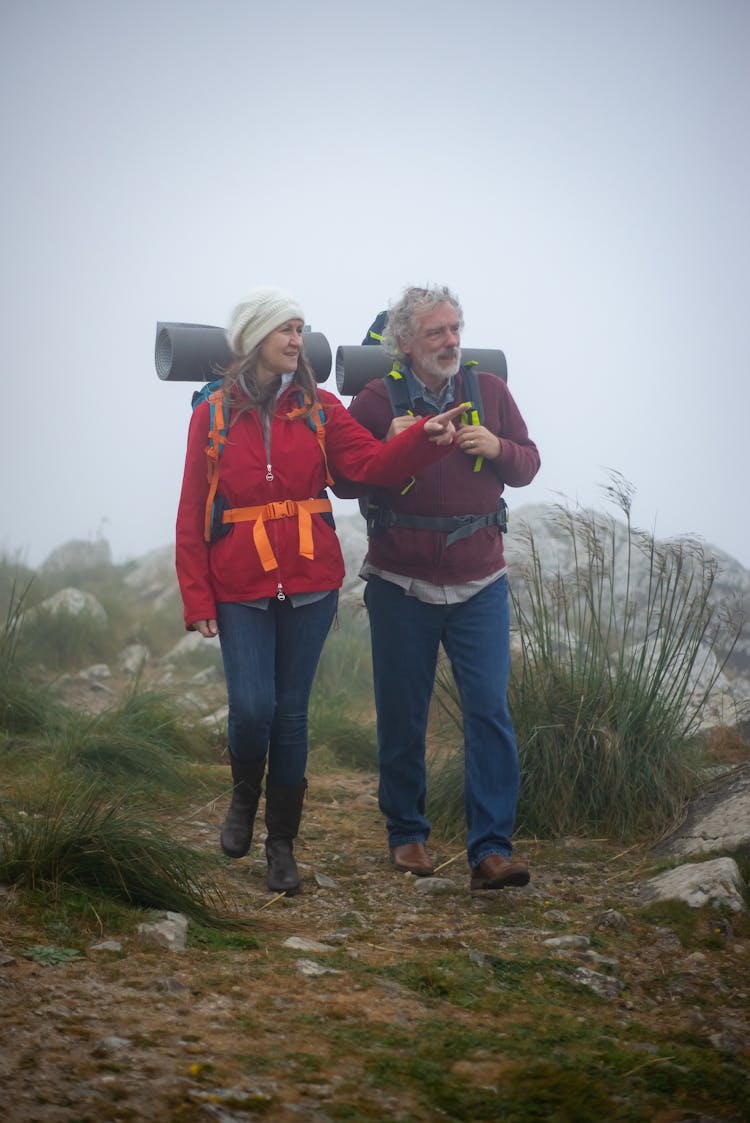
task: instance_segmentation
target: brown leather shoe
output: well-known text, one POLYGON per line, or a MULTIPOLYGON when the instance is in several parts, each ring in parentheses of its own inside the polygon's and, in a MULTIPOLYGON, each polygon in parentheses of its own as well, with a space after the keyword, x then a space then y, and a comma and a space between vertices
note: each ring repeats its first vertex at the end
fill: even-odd
POLYGON ((471 872, 471 890, 495 890, 510 886, 522 887, 528 884, 530 880, 530 874, 528 869, 522 862, 509 860, 501 855, 493 854, 481 861, 471 872))
POLYGON ((390 849, 391 862, 398 871, 411 873, 420 877, 428 877, 433 875, 434 868, 424 844, 420 842, 414 842, 394 847, 390 849))

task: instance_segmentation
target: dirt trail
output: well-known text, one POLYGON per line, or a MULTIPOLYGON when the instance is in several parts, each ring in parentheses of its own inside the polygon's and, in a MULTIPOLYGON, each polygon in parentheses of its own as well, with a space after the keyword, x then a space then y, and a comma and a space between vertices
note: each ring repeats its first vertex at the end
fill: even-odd
MULTIPOLYGON (((557 845, 521 842, 517 850, 533 867, 529 888, 471 897, 462 847, 435 842, 438 862, 454 859, 440 873, 450 884, 437 894, 390 869, 372 777, 313 772, 298 850, 304 891, 294 898, 274 899, 265 888, 260 840, 248 858, 227 865, 226 878, 248 923, 242 948, 233 937, 194 932, 186 950, 177 953, 145 941, 135 933, 96 932, 81 958, 47 965, 26 957, 29 947, 64 943, 65 935, 46 930, 10 893, 0 897, 0 1076, 3 1116, 9 1123, 74 1123, 128 1120, 256 1120, 286 1121, 489 1119, 487 1104, 506 1080, 522 1078, 516 1066, 540 1063, 537 1044, 545 1017, 559 1020, 560 1050, 605 1048, 577 1042, 589 1021, 603 1041, 616 1033, 620 1049, 633 1048, 632 1067, 665 1065, 672 1042, 697 1040, 715 1067, 729 1048, 746 1068, 750 1057, 750 929, 712 933, 713 916, 701 921, 688 948, 670 927, 641 919, 634 901, 636 883, 655 864, 646 850, 573 840, 557 845), (596 997, 587 983, 570 978, 576 970, 618 980, 609 996, 596 997), (554 936, 586 937, 589 947, 562 951, 543 943, 554 936), (325 948, 288 946, 289 939, 315 940, 325 948), (627 928, 612 926, 611 908, 626 916, 627 928), (95 945, 114 938, 121 947, 96 950, 95 945), (640 1051, 627 1040, 650 1034, 640 1051)), ((196 846, 215 847, 223 804, 188 810, 179 832, 196 846)), ((682 1115, 623 1115, 622 1119, 682 1119, 682 1115)), ((541 1118, 588 1118, 553 1113, 541 1118)), ((742 1118, 728 1110, 717 1119, 742 1118)))

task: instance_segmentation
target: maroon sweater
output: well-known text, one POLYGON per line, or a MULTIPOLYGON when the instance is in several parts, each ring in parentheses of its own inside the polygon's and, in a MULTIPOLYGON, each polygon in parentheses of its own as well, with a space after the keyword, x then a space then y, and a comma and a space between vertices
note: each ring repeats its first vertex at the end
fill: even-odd
MULTIPOLYGON (((439 462, 420 470, 412 487, 402 496, 400 487, 369 492, 373 501, 386 504, 397 514, 431 516, 482 515, 497 511, 505 486, 518 487, 530 484, 540 467, 540 456, 505 382, 494 374, 479 371, 485 426, 503 442, 500 460, 485 460, 479 473, 473 471, 475 460, 457 449, 439 462)), ((446 586, 486 577, 504 567, 502 532, 497 525, 480 528, 468 537, 447 544, 448 532, 395 526, 369 539, 368 561, 377 568, 446 586)), ((377 379, 367 384, 352 401, 349 412, 377 438, 384 439, 393 417, 385 380, 377 379)), ((455 405, 463 401, 462 375, 455 378, 455 405)))

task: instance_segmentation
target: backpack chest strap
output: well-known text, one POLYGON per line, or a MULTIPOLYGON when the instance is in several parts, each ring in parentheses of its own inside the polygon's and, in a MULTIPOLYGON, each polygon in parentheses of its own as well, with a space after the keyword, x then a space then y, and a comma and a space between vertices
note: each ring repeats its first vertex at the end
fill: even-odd
POLYGON ((231 524, 253 521, 253 537, 264 571, 268 572, 279 567, 269 540, 265 525, 266 521, 282 518, 296 517, 298 521, 299 541, 299 554, 309 560, 314 559, 314 552, 311 514, 332 512, 331 500, 318 498, 303 500, 285 500, 262 505, 225 509, 222 515, 222 523, 231 524))

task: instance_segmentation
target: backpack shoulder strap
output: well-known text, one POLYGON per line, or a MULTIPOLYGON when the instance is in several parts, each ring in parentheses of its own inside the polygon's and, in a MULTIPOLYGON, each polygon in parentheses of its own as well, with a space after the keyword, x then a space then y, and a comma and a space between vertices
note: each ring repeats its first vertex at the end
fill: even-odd
POLYGON ((413 404, 406 379, 395 362, 390 372, 384 378, 393 414, 396 417, 413 415, 413 404))
MULTIPOLYGON (((470 403, 470 407, 461 415, 461 422, 465 425, 483 425, 484 415, 476 361, 470 361, 462 366, 462 397, 470 403)), ((483 456, 477 456, 472 470, 476 473, 480 471, 484 460, 483 456)))
POLYGON ((213 389, 206 399, 209 403, 210 409, 208 444, 206 449, 209 490, 207 495, 204 519, 204 541, 211 542, 211 530, 214 519, 214 508, 220 476, 219 462, 226 439, 229 425, 229 410, 226 405, 220 382, 217 388, 213 389))
POLYGON ((220 389, 222 385, 222 380, 218 379, 205 384, 199 389, 195 390, 192 395, 191 402, 193 410, 202 402, 210 399, 211 395, 220 389))
POLYGON ((212 524, 214 520, 214 508, 219 480, 219 461, 226 439, 229 423, 229 411, 226 407, 222 385, 222 380, 218 379, 208 383, 193 393, 191 401, 193 410, 204 401, 209 403, 209 418, 208 441, 206 449, 208 482, 209 486, 206 502, 204 518, 204 540, 210 543, 212 524))
POLYGON ((326 451, 325 414, 322 404, 316 399, 314 404, 309 396, 300 388, 297 392, 300 404, 297 408, 288 412, 286 416, 290 420, 296 420, 305 414, 312 403, 314 407, 306 418, 307 423, 314 433, 319 445, 324 464, 326 484, 332 487, 334 481, 329 469, 326 451))
POLYGON ((462 368, 462 378, 463 384, 462 395, 464 399, 471 402, 470 419, 467 423, 483 425, 484 416, 478 374, 478 365, 476 361, 468 361, 462 368))
MULTIPOLYGON (((400 369, 398 362, 394 362, 391 371, 384 378, 391 407, 394 417, 409 416, 414 416, 413 403, 407 381, 400 369)), ((416 482, 416 478, 412 475, 401 489, 401 495, 406 494, 416 482)))

